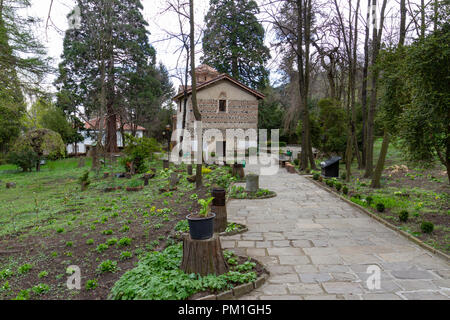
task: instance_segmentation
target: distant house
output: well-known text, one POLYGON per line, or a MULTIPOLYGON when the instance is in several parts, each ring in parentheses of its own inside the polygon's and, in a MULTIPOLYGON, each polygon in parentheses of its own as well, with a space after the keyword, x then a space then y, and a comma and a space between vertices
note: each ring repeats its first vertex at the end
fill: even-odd
MULTIPOLYGON (((226 150, 226 129, 258 129, 258 107, 259 103, 265 96, 261 93, 248 87, 227 74, 221 74, 213 68, 207 65, 202 65, 196 68, 197 92, 198 105, 202 118, 203 129, 217 129, 221 131, 223 136, 223 141, 215 141, 215 145, 204 143, 203 148, 205 150, 218 152, 222 154, 221 150, 226 150)), ((180 87, 179 92, 173 99, 177 105, 177 113, 174 119, 174 126, 178 129, 183 129, 184 88, 180 87)), ((185 129, 193 132, 195 118, 194 117, 191 98, 192 90, 188 86, 187 95, 187 110, 185 124, 185 129)), ((192 145, 195 150, 196 142, 193 140, 192 145)), ((257 146, 247 144, 245 148, 257 146)))
MULTIPOLYGON (((94 145, 99 128, 100 128, 98 119, 94 119, 84 124, 84 130, 79 133, 84 137, 84 141, 76 144, 69 144, 67 147, 67 151, 68 155, 83 154, 87 154, 90 148, 94 145)), ((118 121, 117 126, 117 144, 119 149, 122 149, 124 145, 123 140, 122 134, 120 128, 120 124, 118 121)), ((136 136, 139 137, 143 137, 146 130, 144 127, 138 126, 135 128, 136 136)), ((131 125, 127 124, 123 128, 124 134, 132 134, 133 130, 131 125)), ((106 131, 106 125, 104 122, 103 125, 103 143, 105 143, 106 131)))

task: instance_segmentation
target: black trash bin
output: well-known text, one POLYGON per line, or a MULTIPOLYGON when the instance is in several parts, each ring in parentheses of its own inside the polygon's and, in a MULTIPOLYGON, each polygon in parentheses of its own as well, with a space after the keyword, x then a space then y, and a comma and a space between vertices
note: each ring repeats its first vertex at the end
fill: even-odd
POLYGON ((322 172, 322 176, 326 178, 338 178, 339 176, 339 161, 343 159, 340 157, 333 157, 329 159, 328 160, 321 163, 322 172))

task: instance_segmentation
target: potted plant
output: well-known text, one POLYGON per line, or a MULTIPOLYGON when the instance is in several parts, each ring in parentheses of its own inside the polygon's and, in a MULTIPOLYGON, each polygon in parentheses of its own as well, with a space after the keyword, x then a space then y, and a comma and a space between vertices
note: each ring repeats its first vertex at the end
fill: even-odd
POLYGON ((203 199, 198 200, 198 204, 202 207, 198 213, 188 215, 187 218, 189 224, 190 232, 191 239, 196 240, 205 240, 209 239, 213 236, 214 232, 214 220, 217 214, 210 212, 210 205, 214 198, 212 197, 207 200, 203 199))

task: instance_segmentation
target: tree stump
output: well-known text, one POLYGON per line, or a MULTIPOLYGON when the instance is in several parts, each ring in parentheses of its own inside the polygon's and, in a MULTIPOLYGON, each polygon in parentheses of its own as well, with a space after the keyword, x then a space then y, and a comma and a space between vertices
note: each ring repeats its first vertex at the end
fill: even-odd
POLYGON ((225 231, 228 225, 227 216, 227 211, 226 206, 216 206, 212 205, 211 208, 211 212, 216 214, 216 217, 214 221, 214 233, 220 233, 225 231))
POLYGON ((185 273, 189 274, 193 273, 200 274, 202 277, 210 274, 219 275, 223 274, 229 271, 229 267, 224 258, 219 236, 216 233, 213 237, 207 240, 192 240, 189 234, 183 237, 183 258, 181 268, 185 273))
POLYGON ((16 183, 12 182, 8 183, 6 183, 6 188, 8 189, 12 188, 16 188, 16 183))
POLYGON ((234 164, 233 167, 233 171, 232 175, 235 176, 239 176, 241 180, 242 179, 245 177, 244 169, 242 164, 234 164))
POLYGON ((255 174, 250 174, 246 176, 246 191, 249 192, 257 192, 259 188, 259 176, 255 174))
POLYGON ((78 161, 78 168, 84 168, 85 166, 85 158, 79 158, 78 161))
POLYGON ((187 174, 191 176, 193 175, 193 167, 192 165, 188 165, 187 168, 187 174))

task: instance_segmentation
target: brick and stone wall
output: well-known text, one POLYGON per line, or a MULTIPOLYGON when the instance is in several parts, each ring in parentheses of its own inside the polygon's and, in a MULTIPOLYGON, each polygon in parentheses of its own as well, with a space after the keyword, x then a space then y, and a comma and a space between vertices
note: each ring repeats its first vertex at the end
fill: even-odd
MULTIPOLYGON (((198 102, 199 110, 202 116, 203 127, 206 128, 229 129, 247 129, 252 128, 257 129, 258 121, 258 101, 240 100, 227 100, 227 108, 226 112, 219 112, 219 100, 211 99, 200 99, 198 102)), ((192 105, 190 102, 188 106, 189 114, 189 127, 193 129, 194 118, 192 110, 192 105)))

